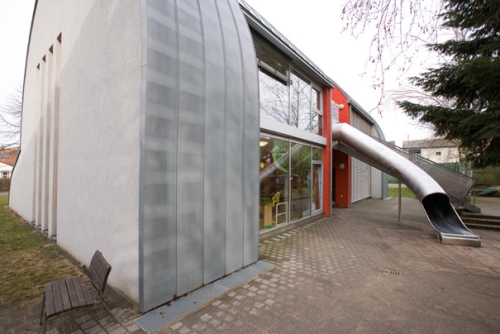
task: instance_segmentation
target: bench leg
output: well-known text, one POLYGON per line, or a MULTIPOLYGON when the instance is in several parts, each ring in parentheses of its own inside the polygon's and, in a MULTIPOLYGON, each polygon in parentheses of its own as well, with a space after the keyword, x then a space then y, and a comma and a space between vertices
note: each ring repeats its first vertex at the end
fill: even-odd
POLYGON ((46 332, 47 323, 47 319, 46 317, 45 321, 42 333, 45 334, 46 332))
POLYGON ((40 317, 39 325, 42 325, 43 317, 45 306, 45 302, 46 296, 44 291, 42 302, 42 307, 40 317))

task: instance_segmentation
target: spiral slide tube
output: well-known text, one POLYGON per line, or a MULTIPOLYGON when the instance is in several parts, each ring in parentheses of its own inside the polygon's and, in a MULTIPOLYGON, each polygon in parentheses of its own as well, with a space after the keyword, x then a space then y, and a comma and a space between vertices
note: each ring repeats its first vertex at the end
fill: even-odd
POLYGON ((402 181, 409 188, 413 191, 421 203, 431 226, 436 230, 439 240, 444 244, 454 244, 477 247, 480 247, 481 243, 479 236, 471 232, 463 223, 452 205, 448 196, 438 183, 420 168, 397 153, 360 131, 345 123, 340 123, 332 126, 332 140, 337 140, 348 146, 359 153, 364 159, 361 159, 376 168, 388 173, 402 181))

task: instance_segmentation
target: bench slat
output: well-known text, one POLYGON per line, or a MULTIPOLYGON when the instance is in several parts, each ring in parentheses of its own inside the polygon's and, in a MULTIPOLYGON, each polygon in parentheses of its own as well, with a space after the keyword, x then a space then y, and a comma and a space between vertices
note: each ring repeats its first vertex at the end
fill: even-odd
POLYGON ((47 283, 45 286, 45 299, 47 316, 53 315, 55 312, 54 301, 53 294, 52 283, 47 283))
POLYGON ((78 279, 78 277, 73 277, 72 280, 77 298, 79 303, 79 306, 83 306, 87 304, 81 288, 80 283, 78 279))
POLYGON ((62 279, 58 281, 60 290, 61 296, 62 305, 64 310, 68 310, 72 308, 71 302, 70 301, 68 289, 66 279, 62 279))
POLYGON ((52 285, 53 291, 53 300, 55 311, 55 313, 59 313, 64 310, 62 304, 61 296, 61 292, 59 287, 59 283, 58 281, 54 281, 52 285))
POLYGON ((99 292, 103 292, 105 287, 107 277, 111 268, 111 267, 104 258, 101 253, 97 251, 94 255, 91 262, 91 266, 88 268, 91 272, 92 276, 92 280, 94 284, 99 291, 99 292))
POLYGON ((73 282, 74 281, 70 278, 66 279, 66 281, 68 289, 68 293, 72 307, 75 308, 79 307, 80 305, 78 298, 76 294, 75 288, 73 282))
POLYGON ((83 301, 82 305, 89 305, 94 304, 94 300, 90 294, 88 287, 87 289, 87 284, 85 284, 85 280, 81 277, 78 277, 76 281, 78 282, 78 287, 79 289, 82 293, 83 301))

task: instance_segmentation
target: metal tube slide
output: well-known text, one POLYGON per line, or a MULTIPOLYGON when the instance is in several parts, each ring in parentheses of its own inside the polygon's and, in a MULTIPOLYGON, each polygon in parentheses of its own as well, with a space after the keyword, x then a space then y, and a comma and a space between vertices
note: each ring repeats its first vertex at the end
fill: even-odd
POLYGON ((436 230, 439 240, 444 244, 457 244, 478 247, 480 247, 481 243, 479 236, 471 232, 463 223, 454 208, 451 204, 448 196, 439 184, 431 177, 416 165, 364 133, 345 123, 340 123, 332 126, 332 139, 341 141, 346 145, 350 147, 366 158, 363 160, 371 165, 384 171, 399 179, 409 187, 415 194, 421 203, 431 226, 436 230))

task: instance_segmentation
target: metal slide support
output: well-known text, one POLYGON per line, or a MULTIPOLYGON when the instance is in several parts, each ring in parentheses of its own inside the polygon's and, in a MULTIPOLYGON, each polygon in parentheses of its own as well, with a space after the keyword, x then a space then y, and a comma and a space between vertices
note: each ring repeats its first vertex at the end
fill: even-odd
POLYGON ((399 186, 398 189, 398 221, 401 222, 401 205, 402 191, 401 187, 402 185, 401 180, 397 180, 399 181, 398 186, 399 186))

